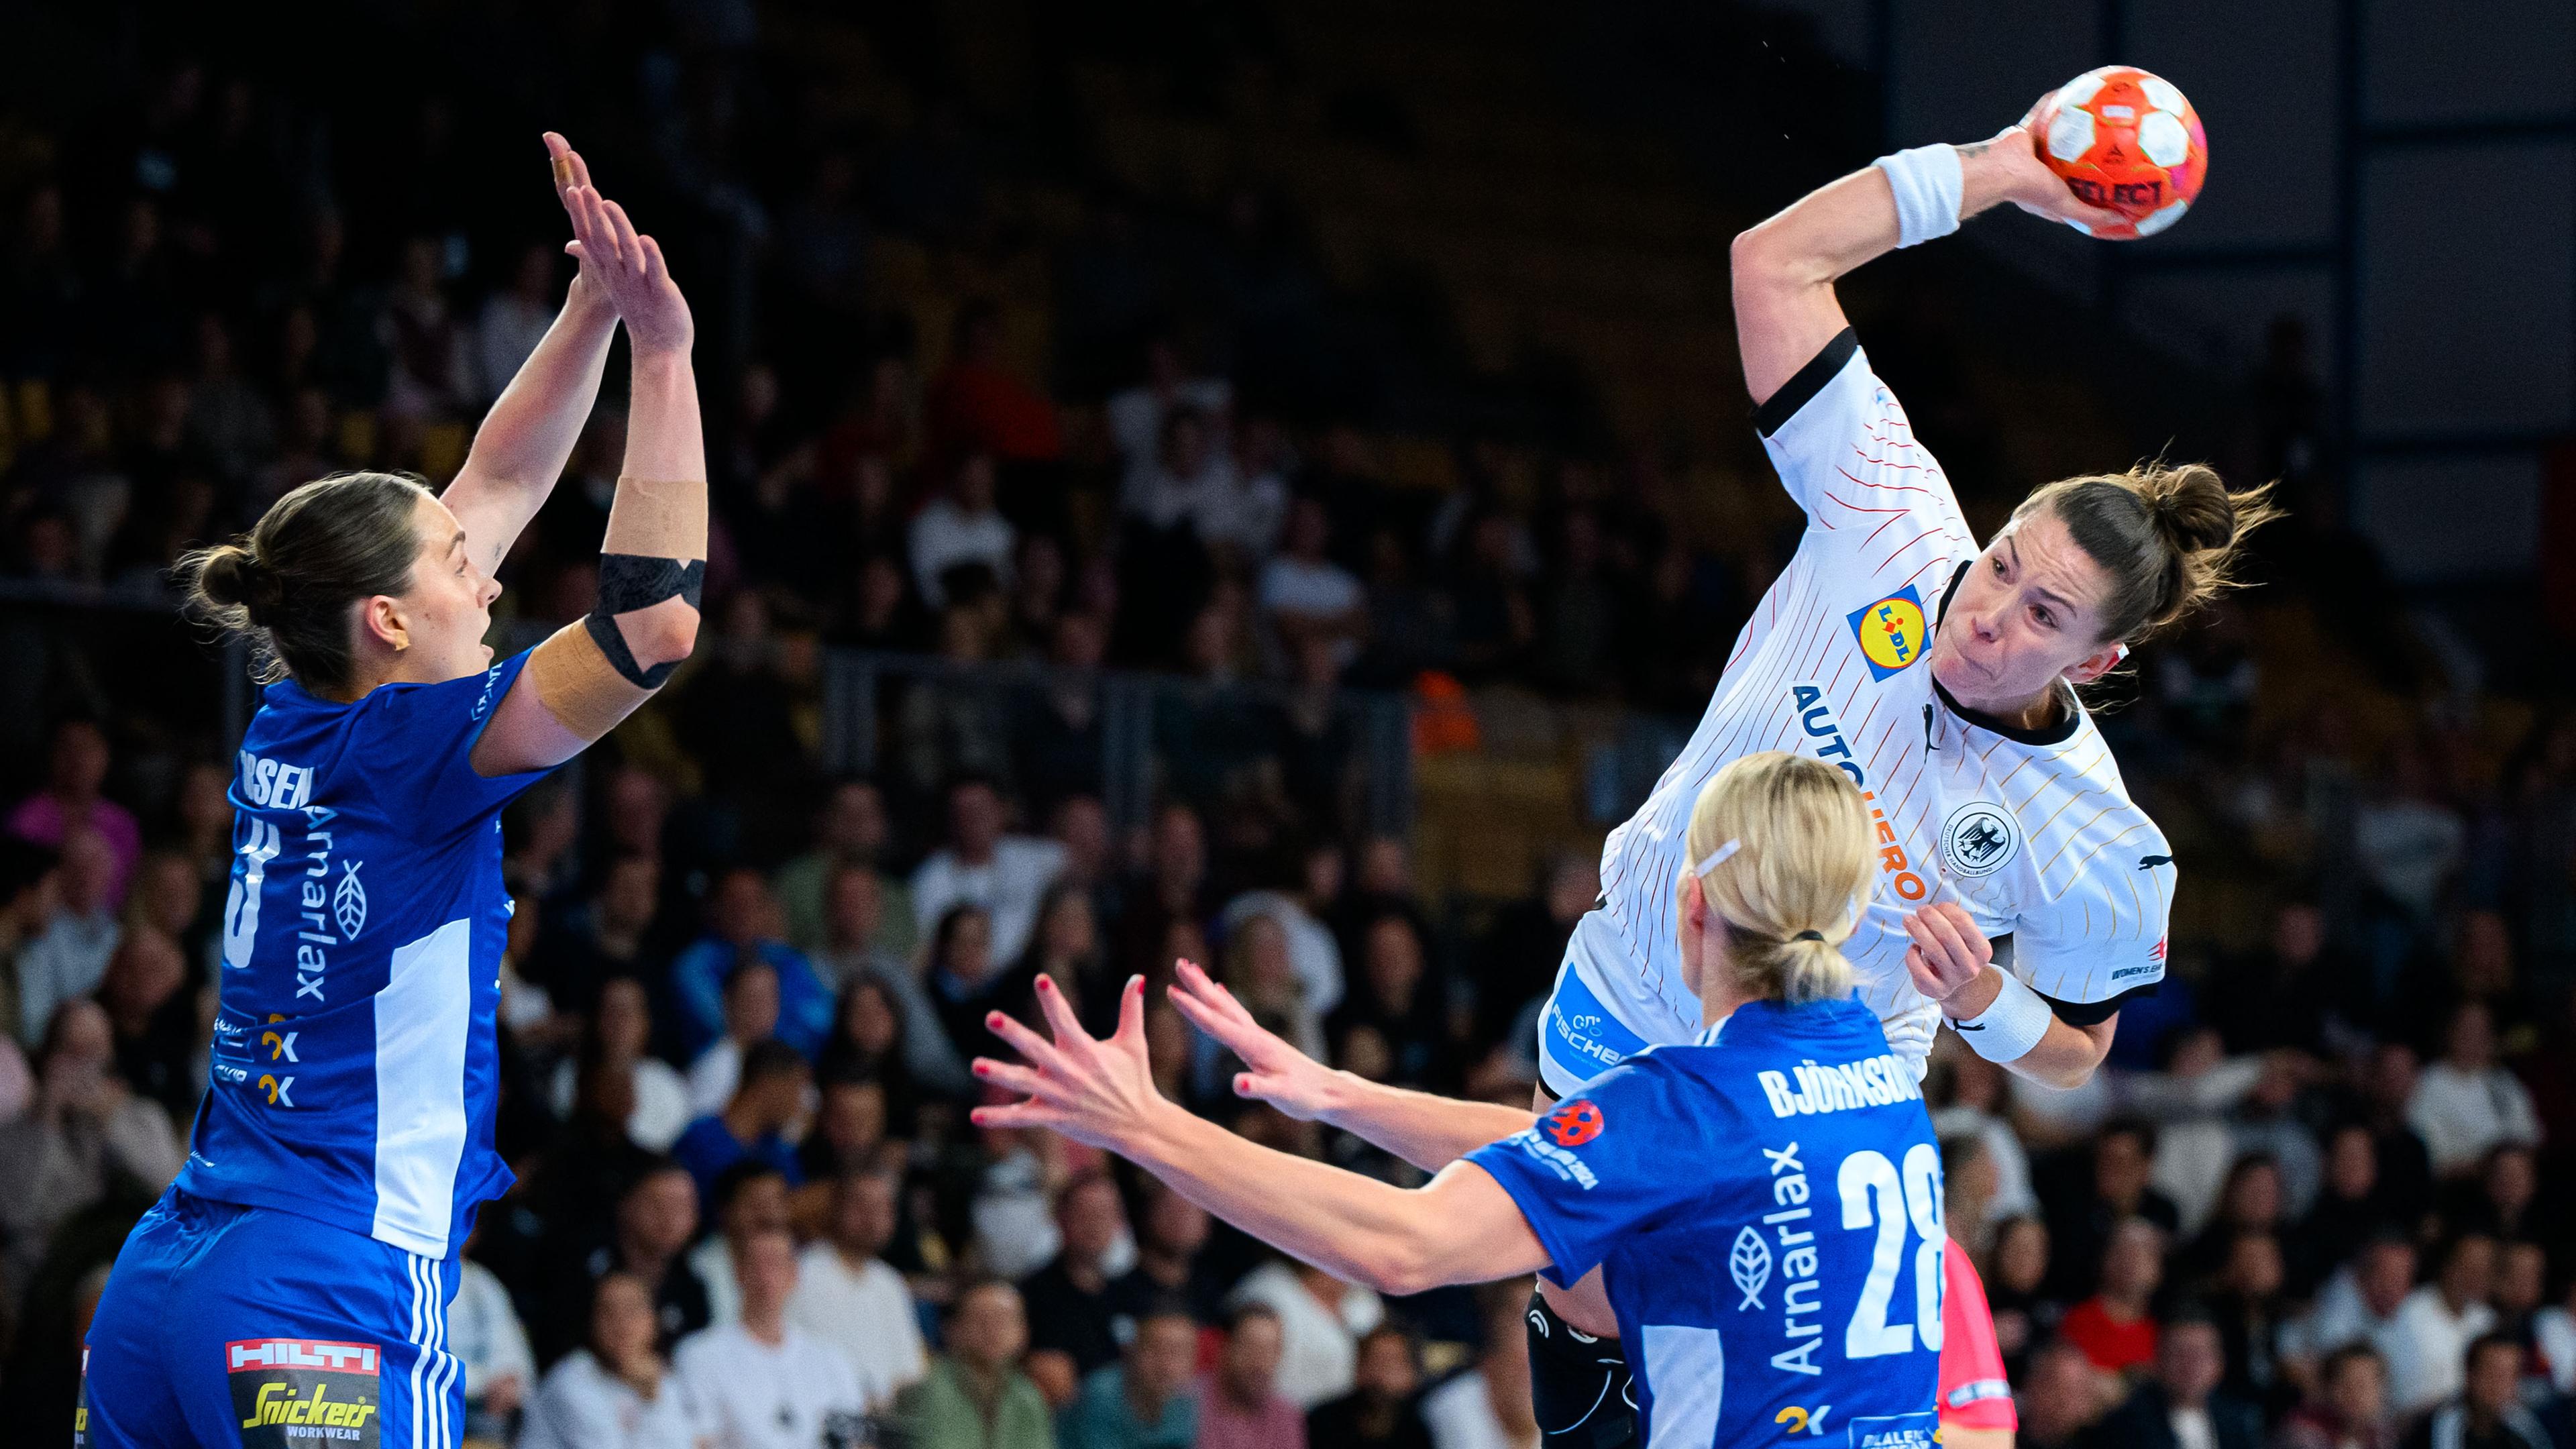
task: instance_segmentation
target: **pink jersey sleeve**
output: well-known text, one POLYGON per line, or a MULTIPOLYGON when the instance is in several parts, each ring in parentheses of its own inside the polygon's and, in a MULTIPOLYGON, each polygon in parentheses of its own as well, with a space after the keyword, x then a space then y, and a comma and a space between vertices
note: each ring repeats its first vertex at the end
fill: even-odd
POLYGON ((1986 1296, 1966 1249, 1952 1239, 1944 1250, 1943 1344, 1939 1364, 1939 1411, 1941 1423, 1981 1429, 2017 1429, 2017 1414, 2006 1377, 1986 1296))

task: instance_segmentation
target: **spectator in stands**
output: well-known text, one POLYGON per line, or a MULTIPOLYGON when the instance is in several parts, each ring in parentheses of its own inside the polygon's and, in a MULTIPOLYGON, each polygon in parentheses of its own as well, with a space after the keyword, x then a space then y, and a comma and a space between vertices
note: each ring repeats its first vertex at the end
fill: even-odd
POLYGON ((2401 1418, 2421 1413, 2460 1391, 2464 1355, 2470 1343, 2496 1326, 2494 1314, 2486 1300, 2492 1283, 2495 1248, 2493 1240, 2477 1234, 2463 1234, 2442 1247, 2434 1279, 2408 1294, 2380 1342, 2390 1366, 2390 1400, 2401 1418))
POLYGON ((809 958, 782 940, 783 924, 765 878, 755 869, 740 867, 725 871, 710 894, 707 911, 708 935, 682 952, 671 964, 672 993, 679 1006, 681 1048, 692 1060, 724 1032, 723 991, 725 982, 748 961, 764 962, 775 972, 777 987, 777 1038, 810 1057, 818 1051, 830 1028, 833 996, 816 974, 809 958))
MULTIPOLYGON (((50 1011, 30 1022, 24 1008, 30 971, 24 960, 28 946, 40 937, 61 905, 61 881, 58 853, 51 848, 0 834, 0 1033, 14 1044, 32 1047, 50 1020, 50 1011)), ((39 964, 32 972, 42 982, 52 981, 52 967, 39 964)), ((42 992, 50 997, 53 988, 45 986, 42 992)))
POLYGON ((720 1325, 739 1321, 741 1314, 741 1288, 733 1272, 738 1248, 751 1237, 763 1231, 789 1231, 791 1222, 789 1183, 774 1165, 748 1157, 731 1165, 717 1177, 708 1211, 716 1229, 691 1247, 685 1260, 707 1289, 710 1324, 720 1325))
POLYGON ((2165 1325, 2157 1346, 2151 1375, 2087 1437, 2092 1449, 2261 1449, 2264 1440, 2262 1417, 2256 1407, 2218 1390, 2225 1366, 2218 1327, 2197 1313, 2185 1313, 2165 1325))
MULTIPOLYGON (((527 1335, 505 1287, 489 1269, 468 1255, 459 1262, 459 1288, 448 1309, 448 1349, 462 1364, 467 1412, 461 1431, 466 1438, 507 1441, 509 1428, 535 1383, 535 1366, 527 1335)), ((476 1244, 469 1239, 466 1252, 470 1255, 476 1244)))
POLYGON ((2149 1184, 2155 1153, 2155 1130, 2141 1119, 2123 1118, 2106 1123, 2092 1141, 2089 1178, 2080 1186, 2042 1194, 2050 1204, 2049 1221, 2053 1268, 2050 1289, 2062 1299, 2080 1294, 2101 1264, 2110 1236, 2128 1219, 2140 1216, 2170 1235, 2179 1229, 2179 1213, 2172 1200, 2149 1184))
POLYGON ((136 1092, 160 1104, 173 1122, 192 1120, 207 1080, 205 1059, 207 1031, 198 990, 191 990, 188 967, 176 942, 147 924, 125 928, 95 997, 110 1016, 117 1073, 136 1092))
POLYGON ((2502 1142, 2489 1149, 2474 1179, 2455 1182, 2448 1200, 2440 1209, 2446 1227, 2453 1231, 2473 1231, 2504 1239, 2534 1236, 2541 1231, 2538 1163, 2535 1149, 2522 1143, 2502 1142))
POLYGON ((2325 1168, 2320 1193, 2287 1241, 2291 1293, 2306 1297, 2333 1268, 2349 1260, 2376 1231, 2394 1221, 2379 1182, 2376 1142, 2367 1124, 2347 1121, 2330 1131, 2323 1156, 2325 1168))
POLYGON ((1013 975, 1033 983, 1042 974, 1055 982, 1067 1001, 1086 1021, 1106 1016, 1113 1020, 1117 983, 1108 973, 1090 892, 1060 877, 1046 892, 1031 939, 1013 975))
POLYGON ((2271 1232, 2249 1229, 2237 1232, 2220 1267, 2208 1285, 2207 1311, 2221 1332, 2227 1367, 2222 1386, 2230 1395, 2261 1410, 2267 1419, 2276 1418, 2296 1401, 2296 1384, 2281 1371, 2284 1342, 2290 1335, 2290 1308, 2284 1292, 2285 1271, 2280 1240, 2271 1232))
POLYGON ((925 604, 935 611, 948 604, 945 581, 949 571, 963 564, 980 564, 1001 588, 1009 588, 1017 532, 996 508, 996 462, 990 451, 970 451, 956 462, 941 493, 925 504, 912 520, 908 536, 908 557, 915 589, 925 604))
POLYGON ((1435 1449, 1533 1449, 1541 1443, 1539 1428, 1532 1417, 1526 1335, 1521 1319, 1527 1299, 1529 1279, 1513 1284, 1490 1285, 1483 1293, 1483 1344, 1475 1364, 1421 1397, 1420 1410, 1435 1449))
POLYGON ((949 360, 928 386, 925 410, 933 453, 943 456, 983 449, 1004 463, 1044 463, 1059 460, 1065 448, 1053 401, 1011 371, 1005 360, 1002 310, 989 298, 976 297, 960 307, 953 322, 949 360))
MULTIPOLYGON (((552 1361, 580 1343, 589 1323, 577 1315, 593 1300, 597 1284, 612 1272, 631 1275, 649 1295, 658 1348, 666 1352, 680 1337, 704 1327, 710 1319, 705 1286, 683 1256, 700 1223, 697 1187, 687 1170, 668 1158, 654 1159, 619 1191, 606 1241, 578 1252, 555 1256, 551 1285, 538 1298, 541 1311, 535 1323, 539 1359, 552 1361)), ((575 1223, 571 1232, 588 1231, 588 1225, 575 1223)))
POLYGON ((1299 1408, 1277 1392, 1276 1379, 1283 1350, 1281 1325, 1277 1314, 1262 1304, 1246 1303, 1230 1314, 1217 1364, 1199 1388, 1199 1420, 1194 1449, 1306 1449, 1306 1418, 1299 1408))
POLYGON ((835 1029, 823 1052, 821 1074, 827 1079, 865 1079, 884 1088, 890 1131, 907 1138, 917 1130, 919 1108, 924 1099, 957 1099, 971 1094, 972 1079, 927 990, 907 972, 875 973, 850 978, 835 1017, 835 1029))
POLYGON ((1034 1009, 1033 975, 1025 962, 1006 966, 994 956, 991 916, 980 906, 963 902, 950 908, 931 933, 926 986, 946 1039, 953 1043, 979 1043, 991 1036, 985 1022, 992 1011, 1027 1018, 1034 1009))
POLYGON ((2412 1288, 2417 1259, 2412 1239, 2392 1228, 2372 1238, 2354 1258, 2326 1279, 2308 1313, 2285 1338, 2285 1345, 2311 1362, 2334 1350, 2356 1342, 2369 1342, 2390 1370, 2392 1386, 2397 1367, 2390 1356, 2398 1347, 2397 1318, 2412 1288))
POLYGON ((773 877, 773 889, 785 913, 787 941, 796 948, 818 956, 829 951, 850 952, 865 947, 897 962, 909 958, 916 938, 908 885, 883 871, 890 835, 882 792, 872 780, 846 777, 833 785, 817 815, 814 847, 781 866, 773 877), (873 885, 874 928, 861 940, 833 941, 831 893, 842 871, 861 872, 873 885))
POLYGON ((1103 688, 1097 673, 1105 657, 1108 633, 1102 621, 1090 613, 1075 611, 1056 617, 1045 634, 1047 674, 1014 692, 1010 719, 1011 761, 1034 810, 1058 809, 1069 797, 1096 796, 1102 787, 1106 739, 1103 688))
POLYGON ((2106 1379, 2081 1349, 2063 1339, 2050 1338, 2033 1349, 2026 1377, 2017 1381, 2019 1426, 2016 1432, 2016 1449, 2090 1449, 2089 1432, 2103 1416, 2110 1404, 2106 1388, 2117 1381, 2106 1379))
POLYGON ((854 1370, 837 1349, 786 1321, 786 1306, 797 1284, 797 1260, 792 1238, 783 1228, 758 1231, 731 1246, 735 1272, 742 1289, 741 1321, 710 1326, 680 1342, 673 1356, 674 1372, 690 1405, 697 1432, 708 1449, 766 1449, 771 1446, 862 1442, 864 1401, 854 1370))
POLYGON ((1371 922, 1364 933, 1360 976, 1325 1028, 1329 1039, 1345 1043, 1354 1032, 1370 1032, 1383 1046, 1389 1062, 1388 1080, 1403 1085, 1440 1089, 1450 1084, 1457 1074, 1445 1001, 1429 978, 1421 938, 1409 914, 1390 911, 1371 922))
POLYGON ((2562 1288, 2560 1301, 2540 1308, 2533 1314, 2530 1334, 2533 1351, 2555 1390, 2562 1395, 2576 1393, 2576 1279, 2572 1279, 2562 1288))
POLYGON ((142 851, 141 829, 131 812, 100 794, 111 765, 110 745, 98 724, 75 716, 57 724, 49 741, 45 785, 10 810, 6 824, 8 834, 59 850, 66 849, 74 831, 93 830, 109 852, 109 865, 98 905, 111 912, 119 906, 142 851))
POLYGON ((549 243, 535 243, 519 251, 507 287, 495 289, 485 303, 475 325, 472 345, 474 401, 485 408, 502 392, 545 335, 560 308, 555 296, 561 251, 549 243))
POLYGON ((2163 1275, 2164 1230, 2146 1219, 2132 1217, 2115 1227, 2101 1261, 2098 1292, 2071 1307, 2059 1327, 2063 1336, 2083 1350, 2096 1369, 2117 1374, 2149 1363, 2156 1358, 2159 1327, 2151 1309, 2163 1275))
POLYGON ((645 986, 632 976, 618 975, 604 979, 597 990, 595 1009, 586 1017, 576 1054, 558 1063, 551 1082, 550 1104, 558 1117, 569 1117, 573 1109, 578 1074, 585 1069, 623 1076, 630 1085, 634 1105, 625 1120, 626 1136, 638 1147, 650 1153, 665 1153, 694 1118, 688 1084, 671 1066, 648 1053, 652 1025, 645 986))
POLYGON ((2227 1170, 2212 1213, 2199 1233, 2174 1256, 2172 1276, 2180 1286, 2192 1291, 2221 1272, 2239 1235, 2251 1232, 2274 1234, 2287 1228, 2285 1199, 2279 1163, 2267 1154, 2254 1152, 2239 1156, 2227 1170))
POLYGON ((1054 1257, 1021 1285, 1028 1315, 1033 1372, 1043 1381, 1051 1376, 1034 1366, 1034 1360, 1059 1355, 1069 1361, 1075 1378, 1089 1375, 1116 1360, 1122 1341, 1119 1322, 1122 1305, 1112 1290, 1112 1279, 1127 1266, 1118 1260, 1133 1255, 1124 1203, 1113 1180, 1100 1171, 1085 1171, 1072 1176, 1056 1193, 1054 1215, 1061 1246, 1054 1257))
POLYGON ((2541 1133, 2528 1088, 2496 1061, 2492 1016, 2484 1002, 2464 1001, 2454 1008, 2443 1033, 2444 1055, 2422 1070, 2406 1108, 2406 1121, 2423 1140, 2435 1174, 2447 1176, 2473 1171, 2490 1148, 2500 1143, 2537 1145, 2541 1133))
POLYGON ((612 858, 599 880, 596 892, 584 903, 548 908, 528 971, 530 980, 544 988, 559 1011, 586 1014, 602 1008, 595 1005, 605 982, 618 976, 642 981, 658 974, 645 952, 658 913, 661 871, 657 856, 628 852, 612 858))
POLYGON ((914 1449, 1054 1449, 1056 1440, 1047 1403, 1018 1365, 1026 1346, 1027 1326, 1018 1292, 1007 1281, 988 1277, 962 1285, 946 1317, 943 1353, 933 1360, 923 1381, 901 1395, 897 1417, 914 1449))
POLYGON ((1307 1443, 1316 1446, 1346 1446, 1350 1449, 1433 1449, 1430 1434, 1415 1403, 1422 1377, 1411 1337, 1399 1327, 1383 1324, 1360 1339, 1352 1392, 1318 1406, 1307 1415, 1307 1443))
POLYGON ((753 959, 738 964, 724 980, 722 1002, 723 1033, 703 1049, 690 1064, 686 1082, 687 1121, 718 1112, 732 1099, 747 1051, 759 1043, 775 1039, 779 1013, 779 987, 777 971, 764 961, 753 959))
POLYGON ((2465 1364, 2451 1370, 2460 1383, 2457 1397, 2432 1412, 2404 1438, 2405 1449, 2554 1449, 2557 1441, 2517 1396, 2522 1377, 2523 1346, 2502 1335, 2482 1335, 2465 1347, 2465 1364))
POLYGON ((652 1291, 642 1279, 624 1270, 613 1270, 599 1277, 590 1294, 586 1342, 549 1369, 531 1405, 518 1441, 519 1449, 695 1449, 698 1442, 683 1392, 669 1372, 657 1346, 667 1336, 659 1330, 652 1291))
POLYGON ((2397 1437, 2389 1416, 2386 1399, 2386 1364, 2375 1348, 2366 1343, 2352 1343, 2330 1352, 2318 1372, 2318 1390, 2285 1418, 2274 1440, 2275 1449, 2395 1449, 2397 1437))
POLYGON ((805 1060, 793 1047, 774 1040, 755 1044, 746 1054, 738 1087, 722 1112, 697 1119, 673 1145, 673 1157, 689 1171, 699 1187, 702 1207, 711 1211, 718 1176, 748 1157, 776 1168, 791 1186, 802 1181, 801 1167, 782 1133, 804 1113, 804 1095, 812 1074, 805 1060))
POLYGON ((923 1378, 928 1366, 910 1292, 901 1276, 880 1257, 896 1232, 899 1177, 880 1166, 847 1168, 834 1182, 825 1238, 806 1247, 800 1257, 797 1286, 787 1306, 787 1320, 819 1340, 836 1346, 851 1363, 868 1410, 880 1414, 890 1410, 897 1395, 923 1378))
POLYGON ((1384 1301, 1371 1288, 1342 1282, 1320 1268, 1295 1260, 1275 1257, 1243 1278, 1228 1301, 1233 1304, 1259 1303, 1279 1314, 1283 1331, 1283 1357, 1278 1380, 1278 1390, 1305 1410, 1349 1392, 1355 1379, 1358 1339, 1386 1320, 1384 1301))
POLYGON ((123 930, 111 902, 115 878, 115 861, 103 837, 85 826, 75 826, 63 838, 56 905, 40 930, 17 954, 17 979, 23 1037, 31 1046, 61 1002, 90 994, 99 984, 123 930))
POLYGON ((1170 1307, 1156 1309, 1141 1319, 1120 1360, 1098 1369, 1083 1380, 1078 1397, 1062 1414, 1057 1430, 1063 1449, 1190 1449, 1196 1439, 1199 1404, 1191 1385, 1199 1327, 1183 1309, 1170 1307))
MULTIPOLYGON (((1195 375, 1177 338, 1160 335, 1147 343, 1145 380, 1110 397, 1106 409, 1108 429, 1124 470, 1120 494, 1126 512, 1143 512, 1135 501, 1143 496, 1147 476, 1155 466, 1168 415, 1177 408, 1195 408, 1210 419, 1225 420, 1232 405, 1233 389, 1225 379, 1195 375)), ((1221 426, 1216 443, 1223 443, 1221 426)))
MULTIPOLYGON (((950 783, 947 798, 949 845, 925 858, 910 882, 917 929, 927 938, 954 905, 971 902, 989 914, 991 961, 1015 962, 1027 945, 1045 891, 1063 864, 1064 848, 1053 840, 1007 834, 1005 807, 999 791, 989 778, 969 775, 950 783)), ((961 1044, 981 1037, 954 1037, 961 1044)))
MULTIPOLYGON (((2538 1315, 2546 1298, 2548 1283, 2548 1253, 2541 1244, 2527 1240, 2503 1240, 2497 1247, 2493 1280, 2487 1301, 2495 1317, 2495 1330, 2536 1352, 2538 1315)), ((2545 1360, 2535 1357, 2526 1365, 2533 1375, 2546 1377, 2551 1369, 2545 1360)))
POLYGON ((1204 922, 1215 905, 1208 888, 1209 862, 1204 824, 1198 811, 1182 800, 1166 800, 1154 813, 1143 874, 1129 884, 1123 904, 1123 922, 1117 947, 1121 975, 1140 972, 1156 979, 1173 968, 1164 949, 1174 924, 1204 922))
POLYGON ((1985 1281, 1999 1345, 2010 1377, 2017 1378, 2034 1346, 2052 1336, 2064 1305, 2040 1295, 2048 1276, 2050 1246, 2046 1224, 2034 1216, 2008 1217, 1994 1224, 1985 1281))
POLYGON ((2425 1141, 2410 1124, 2409 1116, 2423 1073, 2415 1050, 2403 1041, 2382 1041, 2373 1049, 2360 1075, 2361 1116, 2372 1130, 2380 1194, 2392 1220, 2413 1227, 2432 1204, 2434 1186, 2432 1160, 2425 1141))
POLYGON ((1110 1286, 1110 1296, 1128 1318, 1157 1302, 1184 1302, 1201 1322, 1217 1322, 1223 1318, 1222 1301, 1227 1284, 1201 1257, 1210 1235, 1210 1219, 1204 1210, 1156 1178, 1147 1177, 1141 1188, 1144 1203, 1136 1235, 1136 1265, 1110 1286))
POLYGON ((1283 658, 1290 655, 1295 644, 1310 636, 1331 642, 1335 665, 1346 668, 1357 656, 1365 622, 1365 597, 1359 580, 1328 557, 1329 519, 1320 500, 1303 496, 1291 503, 1280 552, 1263 565, 1258 584, 1258 603, 1277 640, 1283 658))
POLYGON ((95 1003, 77 998, 60 1004, 32 1062, 35 1081, 33 1100, 24 1114, 0 1125, 0 1244, 0 1305, 19 1307, 56 1227, 122 1186, 124 1195, 148 1202, 177 1175, 183 1149, 164 1107, 135 1093, 117 1073, 108 1018, 95 1003))
POLYGON ((820 1073, 820 1099, 813 1121, 797 1150, 808 1185, 798 1194, 802 1204, 795 1216, 800 1231, 815 1220, 812 1204, 843 1173, 899 1160, 909 1143, 889 1140, 885 1087, 878 1081, 820 1073))

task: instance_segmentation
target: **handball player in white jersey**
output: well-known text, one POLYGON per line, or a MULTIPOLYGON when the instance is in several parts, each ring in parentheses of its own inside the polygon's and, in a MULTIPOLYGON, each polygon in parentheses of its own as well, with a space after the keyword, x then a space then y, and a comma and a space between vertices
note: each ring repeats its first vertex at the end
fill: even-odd
MULTIPOLYGON (((1685 860, 1684 830, 1695 793, 1728 761, 1765 749, 1805 752, 1842 768, 1868 796, 1880 853, 1874 893, 1845 951, 1895 1050, 1919 1066, 1943 1020, 1980 1054, 2050 1086, 2083 1083, 2107 1054, 2121 1003, 2161 982, 2176 867, 2161 831, 2136 805, 2077 691, 2223 587, 2242 538, 2272 514, 2261 491, 2234 495, 2208 467, 2151 465, 2050 483, 2034 492, 1982 550, 1962 518, 1950 482, 1861 348, 1833 290, 1837 278, 1894 248, 1934 239, 1998 203, 2090 227, 2116 219, 2077 201, 2016 125, 1987 142, 1904 151, 1815 191, 1732 243, 1733 294, 1745 377, 1767 453, 1809 522, 1798 551, 1744 628, 1702 722, 1642 806, 1604 845, 1602 902, 1578 923, 1540 1025, 1541 1107, 1649 1046, 1691 1041, 1695 1025, 1674 949, 1677 885, 1713 863, 1685 860)), ((1184 1012, 1246 1060, 1238 1091, 1341 1126, 1430 1169, 1528 1122, 1517 1110, 1377 1087, 1320 1067, 1263 1033, 1194 968, 1174 993, 1184 1012)), ((1545 1286, 1531 1313, 1534 1390, 1551 1442, 1620 1443, 1604 1399, 1619 1386, 1615 1324, 1592 1291, 1545 1286)))

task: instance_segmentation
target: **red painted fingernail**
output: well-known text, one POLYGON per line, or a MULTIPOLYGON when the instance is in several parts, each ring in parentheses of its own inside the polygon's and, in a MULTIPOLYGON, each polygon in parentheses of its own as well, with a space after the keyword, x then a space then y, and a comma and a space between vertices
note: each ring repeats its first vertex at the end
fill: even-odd
POLYGON ((988 1027, 998 1028, 1005 1019, 1004 1014, 996 1011, 988 1014, 987 1021, 988 1027))
POLYGON ((990 1069, 990 1063, 979 1060, 972 1065, 972 1069, 978 1076, 988 1074, 990 1069))

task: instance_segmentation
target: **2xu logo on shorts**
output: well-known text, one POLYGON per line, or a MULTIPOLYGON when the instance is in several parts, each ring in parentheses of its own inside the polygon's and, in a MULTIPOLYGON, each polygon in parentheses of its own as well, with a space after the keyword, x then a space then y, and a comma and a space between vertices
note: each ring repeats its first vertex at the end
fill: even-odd
POLYGON ((379 1346, 372 1344, 275 1338, 231 1341, 224 1348, 232 1399, 245 1449, 321 1449, 325 1445, 375 1449, 379 1441, 379 1346))

